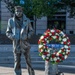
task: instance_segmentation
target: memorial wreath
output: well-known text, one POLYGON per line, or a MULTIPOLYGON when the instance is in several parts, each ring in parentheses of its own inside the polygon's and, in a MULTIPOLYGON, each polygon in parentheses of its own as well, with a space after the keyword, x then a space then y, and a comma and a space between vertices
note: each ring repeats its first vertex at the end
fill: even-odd
POLYGON ((42 56, 43 59, 47 61, 49 61, 54 64, 57 63, 61 62, 68 57, 68 56, 70 52, 70 39, 66 36, 68 35, 64 34, 61 30, 55 29, 50 29, 52 30, 49 29, 47 30, 46 31, 40 38, 38 42, 39 48, 39 55, 42 56), (49 47, 48 44, 50 45, 50 43, 53 39, 54 40, 56 41, 62 45, 63 45, 58 51, 54 51, 52 54, 53 48, 54 47, 49 47))

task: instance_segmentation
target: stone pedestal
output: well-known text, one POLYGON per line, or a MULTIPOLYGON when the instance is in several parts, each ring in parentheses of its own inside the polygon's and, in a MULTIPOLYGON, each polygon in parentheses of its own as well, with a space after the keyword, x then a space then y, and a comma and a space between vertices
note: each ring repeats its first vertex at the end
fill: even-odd
POLYGON ((45 75, 57 75, 58 73, 58 64, 51 64, 50 62, 46 61, 45 62, 45 75))
POLYGON ((58 64, 51 64, 50 62, 46 61, 45 62, 45 75, 64 75, 64 73, 60 72, 58 69, 58 64))

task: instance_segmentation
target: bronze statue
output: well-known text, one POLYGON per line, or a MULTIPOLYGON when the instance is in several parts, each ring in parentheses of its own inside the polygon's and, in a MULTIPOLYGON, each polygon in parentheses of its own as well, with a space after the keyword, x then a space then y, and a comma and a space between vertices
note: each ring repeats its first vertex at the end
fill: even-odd
POLYGON ((35 75, 34 72, 34 71, 31 65, 30 55, 29 51, 30 53, 30 48, 31 48, 29 43, 26 41, 33 35, 34 31, 31 25, 30 21, 23 13, 23 8, 20 6, 15 6, 15 12, 14 17, 13 17, 8 20, 8 24, 6 32, 6 36, 12 40, 13 42, 13 46, 14 60, 14 71, 15 75, 21 75, 21 54, 23 53, 25 57, 28 71, 29 75, 35 75))

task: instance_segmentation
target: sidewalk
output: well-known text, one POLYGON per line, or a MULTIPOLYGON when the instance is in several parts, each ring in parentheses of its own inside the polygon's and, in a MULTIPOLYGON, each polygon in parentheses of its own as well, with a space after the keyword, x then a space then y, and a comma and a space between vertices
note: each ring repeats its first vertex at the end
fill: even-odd
MULTIPOLYGON (((0 75, 14 75, 14 71, 13 68, 4 67, 0 67, 0 75)), ((44 70, 35 70, 35 75, 45 75, 45 74, 44 70)), ((27 69, 22 69, 22 75, 28 75, 27 69)), ((64 73, 64 75, 75 75, 75 74, 69 73, 64 73)))

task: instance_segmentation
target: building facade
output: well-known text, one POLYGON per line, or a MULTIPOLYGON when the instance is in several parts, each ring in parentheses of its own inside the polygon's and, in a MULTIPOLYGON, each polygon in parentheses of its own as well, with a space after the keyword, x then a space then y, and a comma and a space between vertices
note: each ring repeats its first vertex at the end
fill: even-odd
POLYGON ((1 0, 0 2, 0 34, 1 32, 1 0))
MULTIPOLYGON (((56 28, 61 30, 67 34, 75 34, 75 19, 73 18, 68 18, 69 14, 68 12, 62 10, 62 11, 57 12, 53 17, 54 18, 50 18, 45 16, 39 19, 36 19, 36 21, 34 20, 32 20, 32 25, 35 31, 35 33, 36 35, 41 34, 43 34, 46 30, 46 29, 50 28, 48 29, 56 28)), ((5 4, 2 0, 0 3, 2 3, 0 5, 1 5, 0 9, 1 7, 0 12, 1 10, 0 14, 0 18, 1 22, 0 27, 0 34, 5 34, 5 33, 7 26, 8 19, 11 17, 11 13, 10 12, 7 8, 6 6, 6 2, 5 4)))
POLYGON ((11 14, 9 10, 7 9, 6 4, 5 2, 1 1, 1 34, 5 34, 6 29, 8 20, 11 16, 11 14))

